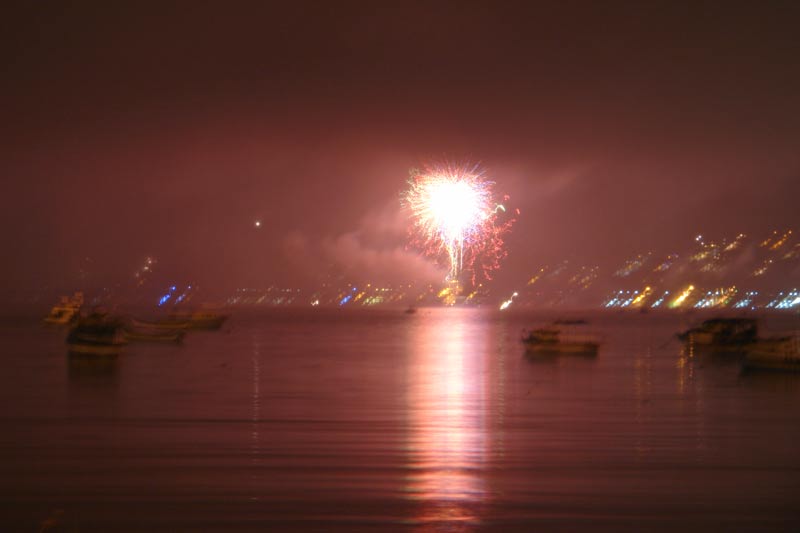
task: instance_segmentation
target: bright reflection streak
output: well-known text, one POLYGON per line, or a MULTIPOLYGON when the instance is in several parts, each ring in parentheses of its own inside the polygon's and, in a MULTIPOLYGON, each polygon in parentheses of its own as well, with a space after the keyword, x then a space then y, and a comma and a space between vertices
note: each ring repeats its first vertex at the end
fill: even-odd
POLYGON ((485 391, 484 380, 485 372, 482 347, 486 345, 486 325, 469 320, 468 310, 448 310, 452 312, 427 315, 416 323, 410 339, 412 352, 409 376, 408 410, 410 414, 410 464, 415 473, 408 478, 407 489, 411 499, 423 502, 416 519, 424 525, 459 524, 469 525, 479 521, 477 509, 487 498, 484 481, 479 475, 486 461, 485 391))

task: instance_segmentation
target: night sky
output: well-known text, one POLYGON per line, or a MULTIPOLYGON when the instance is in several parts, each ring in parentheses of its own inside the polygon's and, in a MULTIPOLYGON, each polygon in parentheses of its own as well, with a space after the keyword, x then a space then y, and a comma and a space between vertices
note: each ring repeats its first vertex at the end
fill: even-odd
POLYGON ((412 167, 431 160, 478 161, 519 216, 507 240, 508 253, 496 282, 514 285, 539 264, 568 256, 607 266, 633 252, 682 245, 699 232, 717 237, 800 226, 796 206, 800 184, 800 6, 792 3, 650 3, 413 3, 314 4, 146 3, 27 3, 3 10, 2 25, 2 160, 0 239, 4 250, 0 289, 127 283, 147 255, 158 258, 159 277, 223 288, 277 285, 310 286, 333 265, 379 280, 436 278, 439 271, 404 246, 405 228, 398 201, 412 167))

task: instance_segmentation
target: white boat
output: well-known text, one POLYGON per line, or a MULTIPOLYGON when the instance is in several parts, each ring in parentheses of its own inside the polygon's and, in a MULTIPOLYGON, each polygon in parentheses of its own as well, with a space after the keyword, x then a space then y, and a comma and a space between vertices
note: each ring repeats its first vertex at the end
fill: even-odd
POLYGON ((598 335, 586 332, 566 331, 556 327, 546 327, 533 330, 523 335, 522 341, 527 351, 531 353, 546 354, 559 354, 596 355, 603 339, 598 335))
POLYGON ((64 325, 69 324, 78 319, 81 308, 83 304, 83 292, 75 292, 72 297, 62 296, 58 304, 53 307, 48 315, 44 320, 45 323, 51 325, 64 325))
POLYGON ((751 345, 745 355, 744 368, 749 369, 757 369, 800 372, 800 337, 796 334, 790 336, 768 339, 761 339, 751 345))

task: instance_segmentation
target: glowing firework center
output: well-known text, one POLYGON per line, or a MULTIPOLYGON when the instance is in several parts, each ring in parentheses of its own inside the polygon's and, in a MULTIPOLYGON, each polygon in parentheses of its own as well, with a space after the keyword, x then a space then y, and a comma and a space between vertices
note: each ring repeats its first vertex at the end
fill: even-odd
POLYGON ((447 254, 449 269, 446 280, 451 283, 457 284, 464 270, 472 267, 477 256, 482 254, 487 261, 481 265, 484 273, 495 267, 501 253, 502 241, 499 236, 510 226, 510 222, 500 226, 494 224, 497 206, 492 199, 491 188, 493 183, 482 178, 482 174, 475 168, 468 169, 448 166, 441 168, 427 169, 423 172, 412 172, 410 187, 404 196, 404 203, 412 215, 412 243, 420 246, 426 255, 435 256, 447 254))
POLYGON ((450 265, 449 279, 456 279, 463 268, 463 256, 465 239, 472 233, 472 229, 484 222, 489 217, 481 209, 483 191, 474 188, 464 181, 443 181, 432 183, 428 188, 427 192, 429 196, 428 207, 432 222, 438 231, 450 258, 450 265))

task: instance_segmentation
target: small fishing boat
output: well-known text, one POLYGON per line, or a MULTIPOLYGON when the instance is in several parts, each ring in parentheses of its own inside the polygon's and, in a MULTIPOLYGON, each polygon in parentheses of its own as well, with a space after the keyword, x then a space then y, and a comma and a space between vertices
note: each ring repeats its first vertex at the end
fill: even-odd
POLYGON ((126 342, 121 321, 109 316, 105 311, 95 311, 86 317, 80 319, 67 336, 68 353, 73 356, 96 356, 113 357, 119 354, 126 342))
POLYGON ((135 319, 130 320, 130 328, 146 332, 155 332, 159 330, 172 333, 179 331, 192 330, 214 330, 219 329, 228 318, 228 315, 209 310, 201 310, 194 311, 185 311, 173 312, 166 316, 150 321, 135 319))
POLYGON ((164 326, 160 324, 147 325, 140 321, 132 320, 125 324, 123 331, 125 339, 129 342, 149 342, 172 343, 181 343, 186 333, 186 327, 172 328, 164 326))
POLYGON ((170 315, 165 319, 159 321, 158 323, 163 326, 170 326, 174 328, 183 327, 187 329, 202 330, 215 330, 220 329, 224 322, 228 319, 228 315, 223 314, 207 310, 200 310, 189 313, 174 313, 170 315))
POLYGON ((546 327, 533 330, 529 332, 523 332, 522 342, 529 353, 546 354, 567 354, 588 355, 592 356, 596 355, 602 340, 598 335, 588 333, 565 331, 556 327, 546 327))
POLYGON ((780 371, 800 372, 800 338, 797 334, 791 336, 761 339, 753 343, 746 352, 743 364, 745 369, 773 370, 780 371))
POLYGON ((678 334, 679 339, 684 342, 699 347, 714 349, 729 350, 742 349, 757 340, 758 328, 757 320, 749 318, 713 318, 703 322, 698 326, 689 329, 682 333, 678 334))

